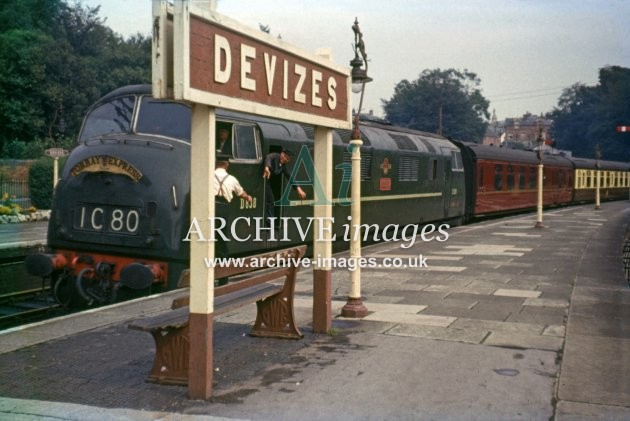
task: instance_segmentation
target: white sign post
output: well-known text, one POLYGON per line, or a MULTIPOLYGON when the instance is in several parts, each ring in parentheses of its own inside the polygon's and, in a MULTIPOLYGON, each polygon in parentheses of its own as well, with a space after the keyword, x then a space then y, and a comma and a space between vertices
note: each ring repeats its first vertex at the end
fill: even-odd
POLYGON ((45 155, 49 156, 54 158, 53 171, 53 191, 58 181, 58 158, 66 156, 69 154, 68 150, 61 148, 51 148, 46 150, 45 151, 45 155))

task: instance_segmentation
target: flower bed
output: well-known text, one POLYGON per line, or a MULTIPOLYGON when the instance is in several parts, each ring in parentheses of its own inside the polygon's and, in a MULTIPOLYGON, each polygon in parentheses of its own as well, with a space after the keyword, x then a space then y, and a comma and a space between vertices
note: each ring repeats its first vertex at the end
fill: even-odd
POLYGON ((10 214, 0 214, 0 224, 11 223, 21 223, 39 221, 45 221, 49 220, 50 214, 50 210, 38 210, 26 213, 10 214))

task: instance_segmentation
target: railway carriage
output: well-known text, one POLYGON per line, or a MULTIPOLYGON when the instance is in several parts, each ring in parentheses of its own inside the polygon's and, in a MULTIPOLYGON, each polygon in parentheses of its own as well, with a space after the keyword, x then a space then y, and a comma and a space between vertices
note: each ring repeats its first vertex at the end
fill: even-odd
MULTIPOLYGON (((503 148, 463 142, 455 142, 462 149, 467 177, 467 202, 466 219, 535 208, 537 204, 537 190, 538 158, 535 152, 503 148)), ((543 160, 543 202, 544 206, 554 206, 568 204, 572 201, 573 165, 569 159, 559 156, 544 155, 543 160)))
MULTIPOLYGON (((600 181, 600 198, 602 201, 607 200, 613 200, 626 199, 629 197, 630 185, 630 164, 618 162, 601 160, 599 161, 600 181)), ((578 202, 590 202, 595 201, 597 181, 597 167, 598 161, 593 159, 577 158, 572 158, 574 165, 574 194, 573 201, 578 202)))

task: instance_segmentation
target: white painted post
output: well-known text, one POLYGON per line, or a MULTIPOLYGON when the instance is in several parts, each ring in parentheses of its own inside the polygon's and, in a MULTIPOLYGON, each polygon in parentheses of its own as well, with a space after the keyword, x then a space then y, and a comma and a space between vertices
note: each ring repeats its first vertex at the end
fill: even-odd
POLYGON ((213 259, 215 255, 214 241, 209 241, 210 229, 210 222, 215 216, 214 186, 212 177, 215 167, 215 136, 216 118, 214 108, 199 104, 192 105, 191 174, 195 177, 191 179, 191 218, 196 218, 205 241, 197 241, 201 238, 191 234, 190 253, 190 298, 189 331, 189 373, 188 394, 191 399, 209 399, 212 391, 212 350, 214 298, 214 271, 206 267, 204 258, 213 259))
MULTIPOLYGON (((314 210, 315 223, 314 228, 314 258, 316 262, 313 272, 313 332, 318 333, 327 333, 332 325, 331 294, 331 271, 332 241, 331 237, 332 225, 332 205, 328 203, 324 205, 315 205, 314 210), (324 234, 322 239, 318 241, 319 232, 324 234)), ((332 188, 332 129, 316 125, 315 130, 314 149, 315 157, 314 161, 316 173, 321 183, 326 197, 322 198, 313 198, 318 202, 327 201, 333 197, 332 188)))
POLYGON ((543 177, 544 175, 542 162, 538 164, 538 176, 537 209, 537 221, 534 228, 544 228, 543 221, 543 177))

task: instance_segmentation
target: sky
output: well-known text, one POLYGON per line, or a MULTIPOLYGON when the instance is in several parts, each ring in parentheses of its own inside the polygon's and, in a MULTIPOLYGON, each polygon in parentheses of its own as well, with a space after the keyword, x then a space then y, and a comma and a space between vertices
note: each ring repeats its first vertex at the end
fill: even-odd
MULTIPOLYGON (((375 80, 366 85, 363 112, 371 110, 378 116, 383 116, 382 101, 391 99, 396 85, 403 80, 415 81, 425 69, 467 69, 479 76, 481 93, 490 101, 489 112, 495 111, 498 119, 519 117, 528 112, 535 114, 550 112, 556 105, 562 90, 576 83, 592 86, 598 83, 598 69, 610 65, 630 67, 630 1, 621 0, 321 0, 217 0, 217 12, 255 29, 261 24, 269 26, 272 34, 309 53, 313 53, 319 48, 330 48, 335 64, 349 67, 349 61, 354 57, 352 23, 358 18, 369 61, 369 75, 375 80)), ((151 35, 151 0, 81 0, 82 4, 92 7, 101 5, 99 15, 111 29, 125 37, 138 33, 151 35)), ((352 101, 359 102, 358 96, 352 101)))

